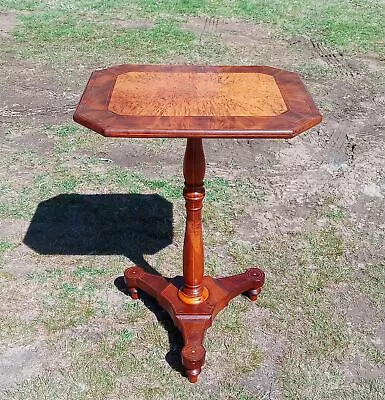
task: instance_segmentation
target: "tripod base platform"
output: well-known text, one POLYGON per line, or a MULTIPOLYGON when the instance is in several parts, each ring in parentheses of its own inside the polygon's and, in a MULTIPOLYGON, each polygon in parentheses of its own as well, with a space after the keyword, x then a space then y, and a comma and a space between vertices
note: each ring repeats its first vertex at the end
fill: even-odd
POLYGON ((131 298, 138 299, 138 289, 142 290, 149 295, 156 299, 160 306, 169 313, 175 325, 182 333, 184 344, 181 354, 182 362, 190 382, 196 382, 205 360, 205 350, 203 343, 205 332, 212 324, 214 318, 222 309, 226 307, 231 299, 243 293, 253 301, 257 299, 265 280, 264 272, 258 268, 252 268, 241 274, 217 279, 207 276, 203 277, 203 286, 208 290, 208 296, 206 300, 198 304, 187 304, 182 301, 178 293, 183 286, 183 280, 180 276, 170 279, 148 273, 138 266, 125 269, 124 280, 131 298))

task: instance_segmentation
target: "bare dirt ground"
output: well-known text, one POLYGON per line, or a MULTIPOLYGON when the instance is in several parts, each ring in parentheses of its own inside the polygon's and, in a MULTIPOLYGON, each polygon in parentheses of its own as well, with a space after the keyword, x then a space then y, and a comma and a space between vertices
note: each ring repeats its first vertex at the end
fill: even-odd
MULTIPOLYGON (((240 242, 255 246, 267 240, 280 244, 281 238, 324 227, 328 219, 316 210, 343 215, 338 222, 338 229, 344 240, 344 263, 350 268, 358 270, 383 263, 385 254, 385 123, 384 62, 374 55, 365 57, 347 56, 324 45, 300 38, 277 39, 266 27, 250 23, 227 20, 211 27, 200 18, 190 18, 183 28, 198 34, 211 29, 227 47, 233 48, 240 64, 248 61, 300 72, 324 116, 323 124, 290 141, 256 140, 205 140, 208 178, 221 177, 235 182, 239 179, 249 179, 263 189, 265 196, 262 202, 249 204, 235 223, 235 236, 240 242)), ((67 71, 47 68, 12 55, 0 63, 0 151, 8 157, 28 150, 38 153, 43 161, 51 156, 54 141, 42 128, 47 125, 69 123, 90 72, 101 65, 69 66, 67 71)), ((168 178, 180 174, 184 145, 184 140, 167 141, 159 144, 155 140, 105 140, 103 148, 91 154, 87 152, 73 154, 74 161, 92 156, 134 171, 138 171, 150 179, 168 178)), ((269 329, 270 310, 253 307, 246 312, 250 333, 264 355, 261 367, 246 378, 243 383, 253 394, 272 399, 284 399, 280 382, 280 359, 291 349, 284 334, 269 329)), ((10 344, 0 349, 0 390, 8 389, 40 374, 55 356, 46 344, 46 332, 39 332, 39 336, 31 336, 31 344, 10 344)), ((380 351, 385 351, 385 320, 374 311, 365 294, 360 294, 360 282, 357 282, 356 292, 346 297, 343 283, 331 285, 326 289, 351 326, 375 326, 370 339, 380 351)), ((22 281, 26 273, 52 267, 58 260, 57 256, 37 261, 32 249, 20 243, 5 259, 4 270, 22 281)), ((24 293, 22 283, 11 302, 13 310, 25 321, 34 318, 41 289, 37 285, 33 293, 24 293), (30 300, 27 308, 22 301, 24 294, 30 300)), ((354 357, 344 365, 344 377, 353 383, 364 376, 385 378, 385 368, 369 366, 354 357)), ((12 238, 21 241, 30 225, 27 221, 2 220, 0 227, 0 238, 12 238)), ((19 163, 0 171, 0 178, 11 173, 20 185, 30 180, 34 173, 30 166, 19 163)), ((11 33, 16 21, 14 15, 3 13, 0 17, 1 39, 12 45, 11 33)), ((218 379, 208 368, 203 379, 208 390, 218 379)), ((122 302, 120 294, 108 297, 111 304, 122 302)), ((68 361, 59 357, 55 369, 68 361)), ((146 21, 139 21, 134 27, 147 27, 146 21)), ((130 25, 119 20, 111 23, 130 25)))

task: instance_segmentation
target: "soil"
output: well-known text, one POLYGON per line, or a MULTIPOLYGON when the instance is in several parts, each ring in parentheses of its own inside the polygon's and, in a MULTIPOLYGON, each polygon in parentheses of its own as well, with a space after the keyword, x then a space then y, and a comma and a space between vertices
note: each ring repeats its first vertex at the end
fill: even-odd
MULTIPOLYGON (((304 38, 277 38, 265 26, 230 20, 225 20, 209 24, 204 19, 191 18, 184 28, 200 35, 209 32, 217 33, 224 44, 238 51, 239 57, 246 54, 257 64, 264 64, 295 71, 304 65, 328 69, 327 75, 305 74, 305 81, 324 116, 323 124, 290 141, 256 140, 205 140, 208 177, 221 176, 232 180, 249 178, 263 188, 266 197, 262 203, 250 205, 237 223, 237 235, 239 239, 253 243, 266 237, 311 229, 314 222, 308 218, 320 204, 320 199, 333 198, 346 215, 346 237, 360 244, 360 251, 347 250, 353 268, 362 263, 376 263, 384 261, 385 251, 385 120, 384 115, 385 97, 381 83, 385 72, 384 63, 375 55, 365 58, 350 56, 304 38)), ((0 66, 0 151, 15 152, 22 148, 36 151, 46 158, 52 146, 41 128, 48 124, 70 123, 74 109, 91 71, 101 66, 71 71, 71 79, 63 77, 63 71, 43 69, 27 60, 22 60, 9 53, 0 66), (16 123, 22 127, 19 134, 6 135, 10 126, 16 123)), ((171 144, 173 151, 148 152, 141 141, 109 140, 102 151, 94 155, 121 166, 139 170, 150 177, 169 177, 180 173, 185 141, 178 140, 171 144)), ((45 356, 31 347, 14 347, 4 350, 0 363, 0 381, 2 385, 19 382, 38 374, 45 356)), ((265 351, 266 357, 259 372, 250 378, 248 385, 255 393, 268 395, 272 399, 282 399, 282 394, 274 384, 281 343, 280 339, 268 337, 255 331, 256 339, 262 349, 276 348, 275 352, 265 351), (271 347, 271 341, 279 343, 271 347)), ((12 44, 11 32, 15 25, 15 15, 10 13, 0 13, 0 37, 12 44)), ((361 320, 370 319, 364 301, 355 303, 354 315, 361 320)), ((111 23, 127 27, 146 27, 152 25, 146 21, 130 22, 115 20, 111 23)), ((16 261, 7 267, 17 276, 19 267, 16 261)), ((22 225, 9 227, 18 234, 28 227, 22 225)), ((375 339, 384 348, 383 332, 379 332, 375 339)), ((248 318, 264 319, 260 309, 248 318)), ((384 377, 384 370, 372 372, 384 377)), ((315 222, 322 225, 322 217, 315 222)), ((352 371, 353 376, 361 371, 352 371)))

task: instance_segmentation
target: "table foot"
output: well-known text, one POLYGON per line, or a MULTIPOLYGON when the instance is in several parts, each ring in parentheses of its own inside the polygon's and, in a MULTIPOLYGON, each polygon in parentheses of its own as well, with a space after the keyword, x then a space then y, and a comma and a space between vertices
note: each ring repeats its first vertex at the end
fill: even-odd
POLYGON ((202 344, 189 344, 184 346, 181 353, 182 363, 185 368, 185 371, 188 379, 191 383, 195 383, 198 379, 198 375, 200 374, 202 365, 204 364, 206 351, 202 344))
POLYGON ((222 309, 226 307, 230 300, 238 295, 245 293, 252 301, 256 300, 264 283, 264 272, 258 268, 251 268, 244 273, 228 277, 215 279, 208 276, 203 277, 203 283, 209 293, 208 297, 204 302, 197 304, 186 304, 179 298, 178 293, 183 284, 182 276, 169 279, 148 273, 139 267, 132 267, 125 270, 124 277, 125 283, 131 296, 137 299, 137 289, 142 290, 156 299, 160 306, 169 313, 175 325, 182 333, 184 344, 181 354, 182 363, 189 381, 195 384, 205 361, 206 352, 203 343, 206 331, 212 324, 214 318, 222 309))
POLYGON ((249 290, 244 294, 252 301, 256 301, 261 291, 261 288, 257 288, 259 289, 253 289, 249 290))
POLYGON ((135 288, 128 287, 127 289, 129 294, 131 298, 135 300, 139 299, 139 295, 137 289, 135 288))

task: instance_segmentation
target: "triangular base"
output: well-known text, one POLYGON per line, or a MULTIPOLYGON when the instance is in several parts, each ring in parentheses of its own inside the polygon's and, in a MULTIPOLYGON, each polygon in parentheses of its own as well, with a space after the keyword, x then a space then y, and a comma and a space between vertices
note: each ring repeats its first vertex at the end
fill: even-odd
POLYGON ((207 288, 209 295, 206 301, 199 304, 185 304, 177 294, 183 283, 183 277, 177 277, 170 280, 163 277, 147 273, 139 266, 125 269, 124 277, 125 283, 132 298, 137 299, 138 295, 137 289, 142 290, 149 295, 155 298, 161 307, 169 313, 176 327, 181 331, 184 341, 184 346, 181 353, 183 365, 190 382, 196 382, 205 360, 205 350, 202 344, 206 330, 212 325, 212 321, 219 312, 228 305, 230 300, 240 294, 245 293, 251 300, 255 301, 264 283, 264 272, 258 268, 252 268, 241 274, 217 279, 207 276, 203 278, 203 286, 207 288))

